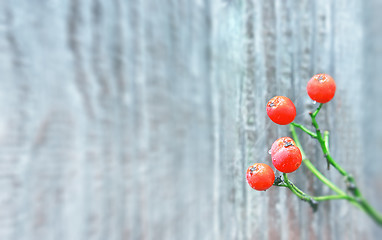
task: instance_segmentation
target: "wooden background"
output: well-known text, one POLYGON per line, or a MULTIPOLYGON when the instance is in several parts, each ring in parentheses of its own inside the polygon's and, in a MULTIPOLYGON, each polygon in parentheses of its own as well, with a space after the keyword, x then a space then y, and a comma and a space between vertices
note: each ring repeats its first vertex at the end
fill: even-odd
MULTIPOLYGON (((334 76, 338 88, 335 99, 324 107, 319 117, 322 128, 331 130, 331 150, 338 162, 355 175, 365 195, 378 210, 382 211, 382 163, 381 90, 382 61, 381 2, 359 0, 231 0, 107 0, 2 0, 0 7, 0 240, 62 240, 177 239, 378 239, 382 232, 370 219, 357 209, 341 201, 320 204, 318 212, 313 213, 308 204, 300 201, 285 189, 273 188, 265 192, 255 192, 248 187, 245 180, 245 169, 255 162, 271 163, 267 150, 275 139, 288 134, 287 127, 273 124, 265 114, 265 103, 275 95, 286 95, 294 101, 298 111, 297 122, 309 125, 307 113, 316 107, 305 93, 306 82, 314 73, 325 72, 334 76)), ((327 194, 331 192, 303 168, 289 176, 299 187, 312 194, 327 194)), ((325 160, 313 140, 303 136, 305 148, 312 161, 331 179, 343 187, 342 178, 336 171, 325 171, 325 160)))

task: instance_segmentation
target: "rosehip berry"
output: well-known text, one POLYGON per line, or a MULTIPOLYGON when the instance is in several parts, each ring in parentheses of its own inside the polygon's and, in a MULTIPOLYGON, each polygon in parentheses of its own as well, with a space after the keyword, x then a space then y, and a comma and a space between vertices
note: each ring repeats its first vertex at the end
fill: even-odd
POLYGON ((255 163, 254 165, 250 166, 247 170, 246 178, 248 183, 252 188, 256 190, 261 191, 265 190, 269 188, 273 185, 275 179, 275 175, 274 172, 270 166, 266 164, 262 163, 255 163))
POLYGON ((316 74, 308 81, 307 88, 307 92, 310 98, 315 101, 320 103, 324 103, 328 102, 334 97, 336 89, 336 85, 334 80, 330 75, 326 74, 316 74))
POLYGON ((271 155, 273 155, 281 149, 281 148, 289 145, 290 146, 296 146, 296 145, 293 139, 289 137, 282 137, 278 139, 272 144, 271 151, 271 155))
POLYGON ((302 156, 300 150, 295 144, 293 140, 288 138, 280 138, 274 142, 271 149, 273 149, 271 153, 272 162, 275 168, 280 171, 284 173, 289 173, 293 172, 299 168, 301 164, 302 160, 302 156))
POLYGON ((267 113, 267 114, 272 121, 276 123, 281 125, 285 125, 291 123, 294 119, 296 115, 296 110, 295 106, 292 101, 288 98, 283 96, 276 96, 274 97, 268 101, 266 109, 267 113))

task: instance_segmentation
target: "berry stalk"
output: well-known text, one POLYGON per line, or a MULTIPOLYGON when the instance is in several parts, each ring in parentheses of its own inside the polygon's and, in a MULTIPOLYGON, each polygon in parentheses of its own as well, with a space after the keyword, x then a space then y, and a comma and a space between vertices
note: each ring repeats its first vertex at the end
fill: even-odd
POLYGON ((300 128, 300 129, 309 135, 314 138, 317 138, 317 135, 313 132, 308 129, 304 126, 300 124, 293 122, 289 125, 294 126, 300 128))
MULTIPOLYGON (((322 182, 339 195, 335 195, 333 196, 338 196, 340 198, 325 198, 326 196, 321 197, 326 200, 345 199, 349 201, 354 205, 361 209, 361 207, 357 201, 350 196, 349 196, 332 182, 323 175, 312 163, 306 156, 304 151, 300 142, 294 126, 290 124, 290 130, 293 138, 296 144, 300 149, 301 152, 303 156, 303 160, 302 161, 305 166, 322 182)), ((329 136, 329 132, 325 131, 328 133, 325 135, 329 136)))
POLYGON ((346 195, 346 193, 339 188, 322 174, 311 162, 306 156, 298 137, 297 133, 296 133, 294 125, 291 124, 290 126, 290 130, 293 138, 297 146, 298 147, 299 147, 302 154, 303 162, 303 163, 317 178, 335 192, 341 195, 346 195))
POLYGON ((315 101, 320 103, 317 109, 313 112, 309 112, 314 130, 313 132, 306 127, 293 121, 296 116, 296 109, 293 102, 287 97, 283 96, 276 96, 270 99, 267 104, 266 110, 269 117, 275 124, 284 125, 290 124, 290 130, 294 140, 289 137, 282 137, 274 141, 269 152, 271 154, 272 164, 277 170, 284 174, 276 178, 271 167, 266 164, 261 163, 257 163, 249 167, 247 171, 247 183, 254 189, 260 191, 264 191, 272 186, 284 187, 287 188, 300 199, 308 202, 315 211, 319 201, 338 200, 346 200, 360 209, 370 216, 376 223, 382 226, 382 215, 373 208, 362 195, 358 187, 354 178, 337 163, 331 155, 329 149, 329 131, 321 132, 316 118, 324 103, 328 102, 335 96, 336 86, 334 79, 329 74, 315 74, 309 81, 307 85, 307 92, 310 98, 315 101), (327 170, 332 165, 345 179, 347 186, 345 191, 341 189, 322 174, 312 163, 307 157, 302 147, 296 132, 296 128, 300 129, 311 137, 317 139, 327 162, 327 170), (305 193, 290 181, 287 174, 296 171, 300 166, 302 163, 323 183, 336 193, 335 195, 317 196, 312 196, 305 193))
POLYGON ((318 201, 323 201, 339 199, 344 199, 349 200, 351 197, 345 194, 334 195, 316 196, 311 196, 307 194, 301 190, 289 180, 286 173, 283 173, 284 182, 290 190, 302 200, 307 201, 313 201, 311 200, 318 201))
POLYGON ((335 168, 340 172, 340 174, 346 177, 348 177, 348 175, 346 171, 338 164, 335 161, 330 154, 326 142, 325 142, 323 137, 319 128, 319 126, 316 120, 316 117, 323 105, 322 103, 321 103, 314 113, 310 113, 310 114, 313 126, 315 127, 316 131, 317 138, 316 138, 320 144, 322 150, 325 157, 326 157, 328 164, 332 165, 335 168))
MULTIPOLYGON (((359 189, 356 184, 355 179, 336 162, 330 154, 329 149, 329 132, 325 131, 323 135, 322 135, 317 122, 316 117, 322 107, 322 102, 317 109, 312 113, 310 113, 312 123, 316 130, 316 138, 320 144, 322 151, 328 162, 328 164, 332 165, 340 174, 344 176, 346 181, 347 181, 348 189, 352 195, 347 194, 326 178, 321 172, 317 170, 311 162, 307 159, 297 135, 295 128, 296 124, 290 124, 290 130, 292 134, 294 140, 297 146, 299 147, 303 157, 303 163, 317 178, 334 191, 339 195, 316 197, 311 198, 317 201, 317 199, 323 199, 322 201, 328 200, 339 199, 345 199, 362 210, 372 218, 378 225, 382 226, 382 215, 375 210, 362 195, 359 189)), ((305 132, 310 135, 300 127, 298 127, 305 132)), ((301 198, 298 194, 297 196, 301 198)))

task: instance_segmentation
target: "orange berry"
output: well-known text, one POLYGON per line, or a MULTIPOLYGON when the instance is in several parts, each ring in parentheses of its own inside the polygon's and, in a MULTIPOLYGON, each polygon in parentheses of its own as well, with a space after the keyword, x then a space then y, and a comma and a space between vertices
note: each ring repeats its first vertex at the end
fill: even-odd
POLYGON ((254 165, 250 166, 247 170, 246 178, 248 183, 252 188, 256 190, 261 191, 265 190, 269 188, 273 185, 275 179, 275 175, 274 172, 270 166, 266 164, 262 163, 255 163, 254 165))
POLYGON ((291 123, 294 119, 296 115, 296 110, 295 106, 292 101, 288 98, 283 96, 276 96, 274 97, 268 101, 266 109, 267 113, 267 114, 272 121, 276 123, 281 125, 285 125, 291 123))
POLYGON ((328 102, 334 97, 336 89, 336 85, 334 80, 330 75, 326 74, 316 74, 308 81, 307 88, 307 92, 310 98, 315 101, 320 103, 324 103, 328 102))

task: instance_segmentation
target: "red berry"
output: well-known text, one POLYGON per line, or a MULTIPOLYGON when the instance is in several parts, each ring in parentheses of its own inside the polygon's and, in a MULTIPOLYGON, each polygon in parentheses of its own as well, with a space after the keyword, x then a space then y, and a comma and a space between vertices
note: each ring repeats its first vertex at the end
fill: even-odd
POLYGON ((271 152, 272 162, 275 168, 280 171, 286 173, 288 173, 293 172, 298 169, 301 164, 302 160, 302 156, 300 150, 295 144, 293 140, 291 141, 286 140, 284 143, 283 138, 280 138, 273 143, 272 147, 274 151, 271 152))
POLYGON ((328 102, 334 97, 336 89, 336 85, 334 80, 330 75, 326 74, 316 74, 308 81, 307 88, 307 92, 310 98, 315 101, 320 103, 324 103, 328 102))
POLYGON ((273 155, 281 149, 282 147, 290 145, 296 146, 296 145, 293 139, 289 137, 282 137, 278 139, 272 144, 271 151, 271 155, 273 155))
POLYGON ((250 166, 247 170, 246 178, 248 183, 252 188, 256 190, 261 191, 265 190, 269 188, 273 185, 275 179, 275 175, 274 172, 270 166, 266 164, 262 163, 255 163, 254 165, 250 166))
POLYGON ((281 125, 285 125, 291 123, 294 119, 296 115, 296 110, 295 106, 292 101, 288 98, 283 96, 276 96, 274 97, 268 101, 266 109, 268 115, 271 120, 276 123, 281 125))

